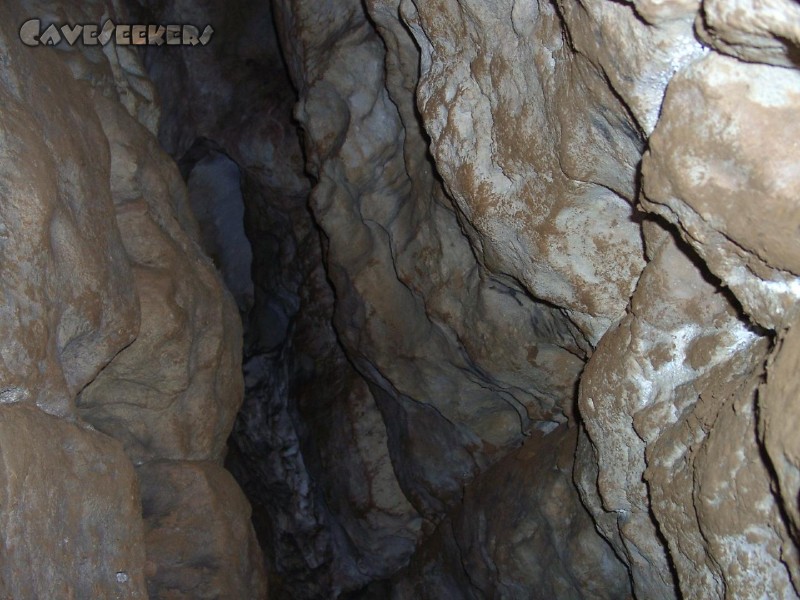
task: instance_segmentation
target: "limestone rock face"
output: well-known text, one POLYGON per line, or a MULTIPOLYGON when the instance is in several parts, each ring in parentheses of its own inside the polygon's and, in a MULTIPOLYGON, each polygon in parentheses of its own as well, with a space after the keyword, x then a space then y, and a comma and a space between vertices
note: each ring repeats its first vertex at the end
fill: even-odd
POLYGON ((261 551, 252 533, 249 504, 230 474, 214 462, 176 461, 154 461, 137 468, 142 484, 142 502, 147 550, 148 590, 151 598, 211 599, 224 597, 237 598, 263 598, 266 594, 266 584, 261 567, 261 551))
POLYGON ((703 11, 696 17, 696 28, 702 40, 719 51, 747 61, 796 68, 797 64, 797 53, 800 46, 800 26, 798 20, 800 9, 797 4, 783 0, 772 0, 762 3, 757 3, 747 0, 728 2, 717 0, 709 0, 702 3, 703 11))
POLYGON ((797 441, 800 149, 799 6, 791 0, 541 0, 334 0, 92 2, 81 5, 17 0, 0 5, 0 578, 0 597, 265 598, 264 562, 271 566, 270 593, 276 598, 800 598, 800 448, 797 441), (34 13, 75 24, 102 20, 213 24, 216 40, 207 46, 139 49, 118 45, 29 48, 20 44, 16 23, 34 13))
POLYGON ((118 104, 99 101, 99 112, 104 121, 112 152, 112 193, 117 205, 117 222, 133 271, 133 277, 142 308, 142 321, 137 339, 115 357, 111 364, 79 395, 79 411, 88 422, 125 443, 129 455, 137 463, 158 458, 202 460, 220 458, 242 396, 240 325, 230 295, 224 291, 212 264, 178 220, 188 220, 197 234, 187 203, 185 187, 174 163, 159 149, 152 135, 132 121, 118 104))
MULTIPOLYGON (((317 3, 275 0, 276 22, 299 101, 294 113, 303 127, 308 169, 316 180, 310 203, 325 237, 325 261, 336 296, 334 323, 346 352, 371 389, 386 424, 389 451, 401 490, 425 520, 419 549, 406 569, 367 590, 367 597, 490 597, 501 589, 524 598, 560 580, 555 571, 547 584, 516 574, 514 502, 489 493, 483 481, 514 481, 508 455, 534 468, 547 459, 515 450, 527 434, 566 422, 580 427, 574 465, 575 485, 599 532, 612 547, 607 588, 588 591, 568 577, 574 597, 622 597, 628 584, 614 554, 628 569, 631 593, 640 598, 797 596, 797 455, 790 440, 789 403, 798 273, 795 124, 797 120, 795 4, 779 3, 557 1, 540 3, 388 0, 317 3), (486 502, 499 507, 488 517, 486 502)), ((533 535, 517 552, 549 557, 549 543, 533 535)), ((548 516, 569 500, 531 499, 548 516)), ((586 555, 570 559, 595 570, 586 555)))
MULTIPOLYGON (((515 278, 534 296, 575 312, 590 339, 596 340, 610 321, 619 317, 643 264, 639 231, 631 216, 632 176, 642 143, 641 134, 609 87, 602 84, 601 71, 583 56, 565 47, 556 7, 542 3, 537 10, 515 7, 513 2, 450 2, 435 6, 406 2, 399 8, 421 51, 417 102, 437 167, 458 210, 475 229, 473 244, 486 268, 515 278), (529 69, 513 68, 524 63, 529 69)), ((390 3, 372 2, 376 9, 387 10, 390 3)))
POLYGON ((178 169, 157 144, 158 104, 135 49, 111 44, 30 48, 21 43, 16 26, 31 15, 64 23, 99 23, 107 17, 122 23, 127 15, 113 3, 74 4, 13 2, 0 7, 0 94, 3 106, 0 117, 0 244, 3 302, 0 319, 0 426, 2 547, 0 551, 0 595, 16 598, 136 598, 169 596, 154 574, 170 563, 169 550, 179 547, 187 560, 202 554, 194 535, 215 521, 221 531, 234 530, 246 551, 238 560, 238 570, 230 570, 226 560, 208 563, 182 580, 190 588, 204 580, 214 580, 217 596, 263 598, 264 574, 246 504, 233 480, 209 468, 216 489, 199 486, 190 500, 208 502, 205 521, 191 520, 192 506, 185 497, 172 511, 193 528, 171 536, 168 549, 162 539, 144 536, 153 524, 142 513, 140 483, 150 503, 175 496, 167 474, 144 468, 155 459, 220 461, 242 393, 240 329, 234 303, 198 243, 196 225, 178 169))
POLYGON ((744 595, 754 590, 779 590, 782 597, 791 592, 791 584, 780 562, 782 521, 771 494, 767 468, 760 459, 755 430, 754 394, 766 354, 766 342, 739 320, 729 300, 707 282, 670 236, 650 226, 646 232, 652 255, 632 299, 630 314, 600 343, 581 380, 580 407, 594 456, 586 449, 577 464, 576 477, 601 528, 630 563, 637 595, 644 597, 672 597, 674 583, 669 576, 669 560, 674 565, 682 593, 689 596, 720 593, 724 588, 744 595), (738 568, 742 561, 760 565, 752 571, 738 568), (666 550, 659 541, 659 531, 670 544, 666 550))
MULTIPOLYGON (((139 308, 130 270, 114 220, 114 209, 108 184, 110 157, 98 116, 85 102, 72 104, 69 99, 87 93, 69 77, 63 78, 64 64, 52 53, 33 53, 19 41, 16 30, 8 24, 0 39, 7 66, 3 66, 2 95, 5 116, 0 123, 2 154, 0 188, 3 197, 0 251, 0 277, 4 298, 0 320, 3 343, 0 365, 2 403, 33 402, 44 411, 61 416, 74 416, 74 397, 121 349, 135 338, 139 324, 139 308), (25 77, 26 72, 35 72, 37 77, 25 77)), ((4 23, 16 23, 10 6, 3 8, 4 23)))
POLYGON ((800 112, 800 74, 795 70, 778 69, 712 54, 674 77, 664 103, 663 114, 643 163, 645 207, 678 225, 683 236, 707 263, 709 269, 729 287, 753 321, 772 329, 780 327, 800 294, 798 241, 796 231, 800 208, 793 199, 800 182, 796 166, 800 153, 796 143, 796 117, 800 112))
POLYGON ((630 597, 630 589, 624 569, 611 550, 595 532, 593 522, 576 495, 572 478, 572 465, 577 431, 562 426, 547 434, 536 433, 523 447, 511 453, 475 480, 466 492, 462 504, 447 517, 416 554, 408 568, 395 577, 391 590, 391 598, 425 599, 448 598, 603 598, 614 599, 630 597))
POLYGON ((10 598, 45 598, 53 597, 141 599, 147 598, 144 569, 145 543, 141 519, 141 508, 137 478, 119 443, 89 428, 48 415, 31 405, 19 403, 3 406, 0 412, 0 524, 2 551, 0 563, 0 596, 10 598))
MULTIPOLYGON (((148 71, 165 100, 160 132, 161 143, 174 154, 190 184, 190 200, 196 211, 207 216, 226 210, 223 205, 236 191, 243 201, 253 253, 253 307, 240 303, 245 325, 245 399, 231 439, 231 451, 226 461, 254 504, 254 520, 266 554, 277 575, 273 580, 273 592, 295 598, 324 596, 361 587, 372 580, 384 578, 400 568, 414 550, 423 520, 399 487, 391 461, 386 428, 370 387, 358 376, 343 353, 332 325, 334 297, 322 262, 322 242, 307 205, 308 188, 299 140, 291 115, 295 97, 282 66, 277 40, 266 37, 274 29, 268 7, 245 2, 232 5, 224 17, 214 2, 194 2, 190 7, 176 2, 148 6, 162 20, 219 23, 216 43, 206 48, 147 54, 148 71), (209 162, 223 156, 235 163, 241 175, 235 191, 216 176, 216 192, 194 190, 209 162), (191 68, 198 64, 222 64, 222 68, 191 68)), ((220 255, 218 248, 230 247, 230 235, 211 218, 205 218, 204 244, 208 253, 220 255)))
POLYGON ((3 298, 1 324, 3 342, 0 363, 0 423, 2 548, 0 554, 0 595, 11 598, 74 597, 145 598, 144 545, 138 486, 133 468, 118 443, 76 421, 75 397, 139 331, 139 308, 130 269, 115 221, 108 179, 110 159, 100 122, 90 104, 79 100, 88 92, 67 75, 65 66, 52 52, 34 53, 20 43, 13 25, 22 11, 6 2, 1 9, 0 44, 3 53, 0 182, 0 264, 3 298))
MULTIPOLYGON (((796 375, 799 355, 798 338, 799 331, 795 323, 782 337, 780 351, 768 369, 767 383, 759 389, 758 415, 759 433, 772 467, 776 473, 779 492, 790 520, 789 531, 795 544, 797 544, 800 530, 800 502, 798 496, 800 485, 798 446, 796 431, 798 416, 791 406, 797 395, 797 380, 796 375)), ((792 546, 787 540, 786 547, 791 550, 792 546)), ((797 570, 796 562, 790 568, 797 570)))
MULTIPOLYGON (((307 90, 296 111, 309 133, 309 164, 319 182, 311 196, 315 215, 326 234, 327 267, 337 294, 335 325, 357 368, 388 400, 380 410, 397 413, 387 421, 390 436, 409 450, 397 455, 396 469, 409 473, 406 492, 414 495, 417 508, 435 515, 494 452, 513 447, 534 424, 564 421, 572 408, 561 401, 570 393, 580 367, 582 335, 562 312, 529 300, 508 276, 492 276, 477 260, 428 164, 412 153, 425 148, 421 132, 403 128, 403 117, 384 82, 383 45, 358 7, 342 4, 331 8, 328 31, 314 31, 316 5, 297 3, 291 6, 294 25, 309 21, 308 31, 299 25, 299 36, 290 41, 290 70, 300 70, 303 56, 322 55, 324 62, 295 84, 307 90), (437 468, 402 468, 401 462, 431 455, 447 456, 437 468), (430 452, 441 443, 462 448, 459 452, 430 452), (359 77, 352 76, 353 56, 358 56, 359 77), (411 435, 426 428, 421 424, 427 421, 431 436, 411 435), (333 36, 341 28, 353 35, 333 36), (487 344, 490 335, 499 343, 487 344)), ((398 97, 403 89, 402 72, 394 74, 398 97)))

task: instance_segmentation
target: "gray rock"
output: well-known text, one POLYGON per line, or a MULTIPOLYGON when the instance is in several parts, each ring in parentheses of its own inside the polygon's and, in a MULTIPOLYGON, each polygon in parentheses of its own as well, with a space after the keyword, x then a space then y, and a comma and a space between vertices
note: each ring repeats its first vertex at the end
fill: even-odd
POLYGON ((465 493, 464 500, 423 544, 408 567, 394 578, 391 585, 391 599, 480 598, 598 598, 616 599, 630 597, 630 590, 624 567, 607 543, 596 534, 593 522, 575 493, 572 477, 572 466, 577 430, 562 426, 547 434, 536 433, 519 449, 511 453, 475 480, 465 493))

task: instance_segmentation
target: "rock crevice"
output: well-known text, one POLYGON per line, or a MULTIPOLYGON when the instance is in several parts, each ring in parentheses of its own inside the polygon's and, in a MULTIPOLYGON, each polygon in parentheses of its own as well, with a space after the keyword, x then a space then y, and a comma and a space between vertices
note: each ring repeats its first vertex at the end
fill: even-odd
POLYGON ((800 279, 798 9, 792 0, 634 0, 448 0, 210 1, 100 0, 82 6, 15 0, 0 7, 0 399, 0 597, 265 598, 343 598, 794 598, 800 596, 800 451, 795 440, 800 279), (15 22, 46 7, 50 20, 212 24, 215 37, 206 45, 172 47, 80 44, 32 48, 21 44, 15 22))

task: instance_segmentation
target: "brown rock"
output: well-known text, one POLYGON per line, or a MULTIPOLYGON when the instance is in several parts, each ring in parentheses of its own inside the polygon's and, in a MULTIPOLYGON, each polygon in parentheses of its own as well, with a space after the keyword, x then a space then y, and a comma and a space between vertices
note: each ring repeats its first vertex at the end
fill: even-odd
POLYGON ((785 567, 779 561, 784 541, 778 507, 770 492, 769 473, 759 454, 755 432, 753 393, 766 352, 766 342, 741 321, 725 296, 713 288, 675 242, 650 224, 646 230, 650 259, 632 299, 631 314, 604 338, 588 364, 581 383, 580 408, 593 452, 582 451, 576 466, 576 479, 602 531, 629 563, 637 596, 673 598, 674 591, 668 564, 674 567, 680 592, 686 597, 724 597, 724 590, 737 590, 737 596, 775 594, 784 597, 793 589, 785 567), (742 561, 754 565, 751 571, 741 569, 742 561))
POLYGON ((784 546, 784 554, 795 559, 786 561, 796 582, 800 563, 797 557, 797 546, 800 542, 800 448, 798 444, 798 414, 794 408, 798 395, 798 374, 800 367, 800 344, 797 339, 799 331, 796 321, 787 331, 783 332, 767 371, 767 381, 758 391, 758 421, 760 438, 775 474, 783 509, 788 517, 790 531, 794 544, 787 542, 784 546))
MULTIPOLYGON (((188 210, 185 187, 176 168, 158 148, 154 136, 159 108, 134 48, 69 45, 57 49, 23 47, 16 29, 20 15, 48 12, 47 6, 5 3, 0 9, 2 136, 3 159, 0 163, 0 272, 5 300, 0 323, 4 341, 0 359, 0 451, 3 457, 1 517, 4 541, 0 595, 16 598, 144 598, 145 556, 141 508, 131 460, 165 456, 220 457, 241 396, 240 339, 236 313, 217 276, 194 242, 196 226, 188 210), (75 413, 76 395, 79 414, 123 441, 128 458, 116 442, 83 423, 75 413), (33 405, 64 420, 44 415, 33 405)), ((50 4, 51 13, 70 23, 98 22, 102 16, 121 22, 125 15, 103 2, 83 6, 50 4)), ((263 566, 255 561, 252 571, 261 577, 263 566)))
POLYGON ((705 0, 697 17, 697 31, 703 42, 713 47, 717 50, 748 62, 766 63, 783 67, 797 67, 800 62, 800 8, 797 3, 786 0, 737 0, 731 1, 705 0))
MULTIPOLYGON (((146 584, 152 597, 263 597, 266 584, 246 501, 220 463, 241 395, 239 322, 231 298, 202 249, 181 176, 154 136, 175 156, 207 204, 231 190, 245 201, 256 276, 251 290, 246 263, 218 261, 234 279, 247 327, 247 403, 237 425, 231 461, 257 504, 256 521, 278 575, 275 591, 297 599, 353 594, 364 597, 793 598, 800 582, 800 450, 796 442, 798 258, 798 6, 790 0, 559 0, 555 2, 367 0, 272 2, 304 136, 302 153, 289 107, 293 100, 275 41, 263 39, 271 24, 269 4, 141 1, 130 6, 171 22, 213 22, 220 44, 143 54, 165 102, 160 105, 136 49, 113 45, 28 49, 18 44, 17 16, 39 10, 71 22, 127 19, 120 2, 64 5, 54 2, 6 2, 0 9, 0 331, 0 534, 0 594, 16 597, 143 597, 146 584), (129 460, 139 465, 147 538, 129 460), (203 172, 212 156, 224 157, 230 173, 203 172), (314 183, 307 214, 303 156, 314 183), (81 418, 118 439, 118 443, 82 424, 81 418)), ((204 237, 206 251, 225 240, 224 231, 204 237)))
MULTIPOLYGON (((435 521, 470 492, 469 478, 513 450, 512 416, 464 382, 464 378, 513 402, 523 422, 545 430, 569 415, 570 386, 585 356, 592 356, 581 378, 579 411, 586 424, 578 449, 575 479, 598 527, 631 571, 634 593, 645 598, 703 597, 729 587, 742 596, 791 595, 789 572, 774 557, 792 553, 753 430, 753 389, 767 351, 766 338, 746 321, 779 328, 796 299, 796 215, 792 212, 791 125, 779 130, 778 121, 793 123, 794 72, 729 60, 699 44, 692 30, 700 2, 559 2, 556 6, 458 0, 430 3, 372 0, 365 5, 384 46, 378 47, 355 2, 320 6, 300 1, 275 3, 283 44, 300 99, 296 113, 304 128, 309 167, 319 182, 311 195, 315 216, 326 235, 327 267, 338 298, 335 326, 352 361, 371 385, 387 426, 390 453, 402 489, 415 507, 435 521), (726 457, 726 477, 748 486, 757 511, 736 500, 721 500, 734 526, 721 525, 700 495, 724 493, 711 464, 726 457), (641 151, 654 131, 643 169, 643 207, 677 224, 688 245, 680 245, 662 226, 633 213, 641 151), (745 559, 765 573, 759 582, 735 565, 745 559), (537 376, 533 382, 522 374, 526 358, 537 376), (525 330, 526 312, 541 327, 525 330), (435 165, 420 159, 429 146, 435 165), (737 439, 726 451, 727 430, 737 439), (737 541, 750 533, 754 547, 737 541)), ((414 559, 418 569, 403 593, 464 594, 457 525, 414 559)), ((742 28, 746 18, 730 13, 727 24, 742 28)))
POLYGON ((643 161, 644 207, 678 225, 682 235, 706 262, 710 270, 732 291, 752 319, 764 327, 780 327, 787 310, 797 302, 800 246, 796 232, 800 209, 793 200, 800 185, 795 165, 800 158, 798 119, 800 112, 800 75, 793 71, 746 63, 714 53, 675 77, 669 88, 662 115, 643 161))
MULTIPOLYGON (((400 151, 404 143, 403 118, 409 119, 408 105, 399 113, 385 89, 383 47, 354 3, 328 7, 330 20, 318 20, 319 6, 303 3, 277 4, 278 24, 290 18, 299 35, 288 43, 290 71, 304 78, 296 84, 305 91, 297 111, 307 131, 309 163, 321 178, 312 198, 315 215, 325 232, 328 267, 338 300, 335 324, 360 373, 378 386, 395 407, 402 407, 388 423, 389 435, 399 443, 424 448, 428 441, 409 439, 405 423, 412 412, 441 413, 440 434, 430 434, 431 441, 449 439, 465 450, 448 456, 446 470, 411 467, 410 471, 436 473, 448 483, 432 507, 460 488, 459 481, 475 471, 483 453, 513 447, 534 421, 562 421, 572 408, 562 400, 570 394, 580 365, 577 330, 561 312, 531 301, 509 278, 495 278, 478 264, 456 218, 432 175, 431 165, 414 157, 410 150, 425 147, 408 132, 408 155, 400 151), (308 56, 320 56, 326 65, 305 73, 303 60, 308 56), (351 37, 330 36, 330 23, 355 32, 351 37), (487 345, 488 330, 502 331, 499 345, 487 345), (354 62, 359 64, 359 78, 352 77, 354 62), (384 165, 375 173, 371 164, 384 165), (413 407, 416 401, 431 408, 413 407)), ((442 482, 427 482, 425 475, 405 492, 421 499, 442 486, 442 482)), ((406 74, 402 71, 389 71, 394 93, 400 99, 406 74)), ((404 52, 414 45, 405 33, 404 52)))
POLYGON ((0 123, 2 158, 0 164, 0 286, 4 298, 0 315, 2 402, 34 402, 51 414, 73 415, 75 395, 137 334, 138 306, 131 279, 131 273, 118 232, 113 223, 113 205, 107 182, 110 158, 100 122, 89 104, 79 100, 88 90, 63 74, 64 66, 53 53, 36 53, 19 43, 10 6, 2 6, 0 17, 4 24, 0 41, 5 62, 0 88, 4 117, 0 123))
POLYGON ((559 15, 549 4, 530 14, 508 2, 484 4, 451 1, 428 6, 405 3, 403 15, 421 49, 421 68, 417 100, 438 170, 453 201, 477 235, 470 239, 481 261, 494 272, 510 274, 534 296, 566 308, 593 343, 621 313, 641 268, 641 242, 627 201, 632 195, 633 168, 640 153, 641 136, 622 105, 603 82, 598 69, 565 47, 559 15), (515 70, 517 64, 530 65, 529 69, 515 70))
POLYGON ((98 109, 111 144, 112 164, 112 189, 117 207, 117 221, 131 265, 142 311, 142 325, 137 339, 117 356, 79 396, 80 416, 124 443, 129 456, 137 463, 156 458, 215 459, 221 457, 242 393, 240 323, 230 293, 225 290, 209 259, 202 254, 196 242, 196 225, 188 207, 185 187, 176 167, 157 146, 155 139, 119 106, 98 98, 98 109))
POLYGON ((476 479, 466 491, 463 503, 441 523, 434 534, 424 542, 409 566, 390 582, 391 597, 397 599, 476 598, 569 598, 616 599, 629 597, 630 589, 624 567, 595 529, 591 519, 578 498, 571 478, 573 457, 577 431, 562 426, 545 435, 536 433, 518 450, 510 454, 476 479))
POLYGON ((147 585, 150 598, 198 600, 222 598, 262 600, 266 598, 266 587, 261 554, 250 520, 250 506, 232 476, 220 466, 211 462, 159 461, 137 467, 142 489, 142 501, 148 564, 147 585))
POLYGON ((0 566, 0 596, 4 598, 94 598, 147 599, 143 570, 145 553, 138 483, 133 467, 117 442, 98 432, 48 415, 31 406, 9 405, 0 407, 0 566))
POLYGON ((757 366, 764 354, 757 353, 753 356, 736 355, 694 383, 700 395, 696 407, 688 414, 681 427, 667 431, 647 450, 648 468, 645 474, 651 494, 651 505, 661 531, 667 540, 683 597, 723 598, 728 597, 768 597, 791 598, 797 593, 792 581, 797 572, 798 554, 790 539, 771 488, 771 475, 763 460, 758 441, 753 434, 756 425, 755 388, 762 374, 757 366), (743 374, 731 378, 731 372, 743 374))

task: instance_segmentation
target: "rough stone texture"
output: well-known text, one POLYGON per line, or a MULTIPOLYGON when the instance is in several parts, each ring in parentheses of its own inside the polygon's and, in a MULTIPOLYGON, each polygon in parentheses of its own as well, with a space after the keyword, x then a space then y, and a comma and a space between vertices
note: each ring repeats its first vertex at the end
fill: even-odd
POLYGON ((723 597, 725 588, 739 597, 770 595, 769 590, 784 598, 792 588, 780 558, 780 511, 772 500, 767 469, 760 459, 755 430, 753 397, 766 347, 766 342, 740 321, 728 298, 708 282, 671 237, 652 225, 645 230, 651 257, 632 299, 631 312, 599 345, 581 380, 580 408, 593 452, 578 460, 577 478, 601 529, 630 563, 636 594, 642 597, 672 597, 673 591, 669 563, 675 567, 681 592, 687 596, 723 597), (665 551, 659 535, 667 539, 669 552, 665 551), (730 440, 735 438, 737 451, 731 451, 730 440))
POLYGON ((87 93, 70 78, 63 78, 64 66, 52 52, 33 53, 18 40, 10 6, 4 6, 1 51, 5 61, 2 71, 2 102, 4 117, 0 125, 2 220, 0 227, 0 278, 4 298, 0 312, 0 331, 3 341, 0 365, 2 403, 31 402, 50 413, 65 416, 74 414, 74 396, 137 334, 139 311, 130 270, 114 221, 114 210, 108 185, 110 159, 102 129, 90 105, 68 101, 87 93), (35 71, 36 77, 24 75, 35 71))
POLYGON ((723 1, 719 0, 710 0, 702 2, 702 10, 696 18, 696 29, 702 40, 719 51, 747 61, 789 67, 800 66, 800 8, 797 3, 784 0, 770 0, 759 2, 751 0, 723 1))
MULTIPOLYGON (((541 3, 537 16, 509 2, 446 2, 436 7, 406 2, 402 7, 404 17, 422 51, 417 101, 438 169, 457 208, 476 230, 473 242, 487 268, 515 278, 534 296, 575 312, 592 340, 598 339, 608 323, 619 317, 642 265, 641 240, 628 203, 616 194, 631 196, 631 179, 642 140, 621 104, 586 58, 565 48, 555 7, 541 3), (513 69, 519 63, 533 68, 513 69)), ((373 2, 385 10, 387 3, 373 2)))
POLYGON ((461 229, 473 226, 453 210, 425 157, 426 140, 419 127, 410 93, 415 83, 416 49, 401 25, 384 17, 377 7, 371 7, 388 47, 397 53, 384 54, 383 44, 355 2, 324 6, 326 19, 319 19, 319 3, 275 5, 290 68, 302 98, 295 112, 304 124, 310 169, 319 182, 312 195, 312 209, 324 232, 328 272, 336 291, 335 325, 347 352, 369 384, 387 427, 389 452, 402 492, 426 520, 421 531, 428 532, 462 496, 464 485, 489 464, 519 444, 533 428, 549 430, 572 415, 572 393, 589 341, 561 310, 531 300, 507 274, 491 275, 476 257, 461 229))
MULTIPOLYGON (((431 515, 438 513, 494 451, 514 447, 535 423, 564 420, 571 411, 571 405, 557 402, 570 394, 580 366, 578 334, 561 312, 531 301, 507 278, 493 278, 476 260, 453 212, 439 202, 444 200, 427 164, 416 182, 410 178, 401 148, 405 137, 409 148, 409 167, 421 167, 411 150, 425 151, 420 139, 403 130, 401 116, 385 88, 382 45, 355 5, 341 4, 330 14, 326 32, 299 29, 289 55, 298 57, 290 69, 298 69, 302 57, 323 53, 323 62, 296 84, 308 89, 296 111, 303 121, 309 140, 309 165, 319 182, 312 194, 312 208, 326 235, 327 267, 337 295, 335 325, 358 370, 391 401, 382 405, 381 412, 400 411, 387 421, 390 439, 407 446, 406 460, 415 461, 445 443, 451 451, 433 453, 445 459, 437 468, 407 468, 406 493, 414 496, 417 508, 431 515), (410 430, 431 432, 429 436, 410 435, 410 430), (351 60, 359 64, 358 77, 354 77, 351 60), (350 31, 349 35, 332 37, 340 30, 350 31), (497 343, 488 345, 489 331, 497 343), (463 449, 454 453, 453 443, 463 449)), ((296 2, 292 7, 294 20, 312 22, 319 7, 296 2)), ((395 469, 403 472, 402 457, 398 454, 395 469)))
POLYGON ((132 465, 126 458, 119 443, 89 428, 45 414, 33 406, 19 403, 0 407, 0 552, 0 598, 94 598, 147 599, 144 574, 145 543, 142 525, 138 482, 132 465))
POLYGON ((22 10, 7 3, 0 10, 0 53, 3 57, 0 95, 2 99, 0 179, 0 277, 3 299, 0 321, 3 342, 0 363, 0 452, 2 456, 0 595, 11 598, 42 597, 79 597, 144 598, 144 549, 137 483, 132 466, 116 442, 75 422, 75 395, 138 333, 139 309, 128 264, 115 223, 108 181, 110 158, 98 118, 88 103, 77 101, 87 92, 64 73, 65 66, 54 53, 32 53, 19 42, 14 24, 22 10))
POLYGON ((142 308, 142 321, 138 338, 116 356, 109 366, 79 395, 79 412, 89 422, 123 442, 134 463, 160 458, 201 460, 220 458, 242 396, 240 325, 230 295, 224 291, 209 259, 203 255, 195 240, 181 226, 180 219, 191 221, 185 189, 177 168, 158 147, 154 136, 128 119, 120 105, 99 100, 99 110, 110 143, 112 159, 112 192, 117 208, 117 222, 133 271, 133 277, 142 308))
POLYGON ((796 167, 799 157, 797 117, 800 113, 800 75, 796 71, 743 63, 714 53, 674 77, 664 103, 663 114, 643 163, 645 207, 678 225, 683 236, 704 259, 710 270, 730 288, 752 320, 767 328, 780 328, 786 312, 795 304, 800 293, 797 225, 800 211, 794 199, 800 180, 796 167))
POLYGON ((142 509, 146 524, 145 539, 147 547, 148 590, 151 598, 188 599, 196 600, 223 598, 264 598, 266 593, 266 581, 258 568, 261 564, 261 552, 252 533, 249 504, 230 474, 214 462, 154 461, 139 467, 137 471, 142 482, 142 509))
MULTIPOLYGON (((797 434, 798 416, 793 407, 798 395, 798 361, 800 357, 796 317, 791 326, 782 333, 777 352, 768 368, 767 381, 759 390, 758 403, 758 413, 759 436, 776 476, 779 493, 789 520, 788 526, 794 545, 788 540, 784 540, 784 546, 787 556, 795 556, 800 539, 800 454, 797 434)), ((796 560, 786 562, 794 581, 798 581, 800 566, 796 560)))
MULTIPOLYGON (((19 40, 17 25, 32 15, 62 23, 97 23, 109 17, 120 23, 127 17, 121 6, 104 2, 70 4, 14 2, 0 6, 0 95, 3 104, 0 131, 0 271, 3 302, 0 315, 0 422, 2 551, 0 555, 0 595, 16 598, 141 598, 161 595, 160 583, 145 572, 145 552, 168 563, 158 540, 147 541, 134 463, 166 458, 220 460, 241 397, 240 330, 233 301, 197 243, 197 226, 189 210, 185 187, 177 168, 155 142, 159 111, 152 88, 135 49, 116 45, 28 48, 19 40)), ((237 539, 256 548, 247 505, 231 478, 214 474, 219 489, 200 488, 182 497, 182 509, 191 515, 191 501, 233 498, 226 510, 189 523, 202 530, 218 516, 219 527, 238 527, 237 539)), ((238 572, 219 562, 193 574, 186 582, 196 587, 215 580, 221 597, 263 597, 263 565, 256 551, 241 559, 238 572)), ((171 539, 188 556, 201 554, 191 529, 171 539)), ((168 481, 149 475, 141 480, 151 501, 168 481)))
MULTIPOLYGON (((790 396, 784 346, 773 346, 770 330, 785 333, 797 301, 797 116, 795 3, 570 1, 528 3, 470 0, 334 2, 275 1, 276 19, 290 74, 300 97, 295 112, 303 128, 308 168, 316 182, 310 201, 325 236, 326 264, 336 295, 335 324, 346 353, 370 386, 386 424, 390 455, 402 491, 424 518, 423 541, 437 522, 439 527, 400 574, 365 591, 367 597, 421 597, 453 594, 502 595, 497 573, 513 573, 514 560, 485 538, 476 543, 477 562, 465 549, 484 506, 482 481, 510 470, 504 458, 531 431, 574 419, 581 421, 574 480, 598 528, 628 569, 636 598, 797 596, 796 460, 787 427, 775 421, 790 396), (772 380, 756 395, 768 361, 772 380), (571 403, 579 379, 578 415, 571 403)), ((515 534, 508 516, 528 504, 503 495, 508 504, 491 523, 509 549, 515 534)), ((547 557, 548 545, 533 538, 523 552, 547 557)), ((567 548, 564 563, 585 564, 587 558, 567 548)), ((527 580, 522 595, 535 593, 538 584, 527 580)))
MULTIPOLYGON (((52 503, 52 490, 89 490, 66 519, 32 522, 42 535, 69 530, 98 575, 79 578, 74 595, 114 594, 117 571, 129 574, 130 593, 158 597, 259 597, 265 585, 245 500, 219 465, 241 395, 239 324, 222 276, 236 289, 245 328, 245 400, 226 460, 249 495, 277 597, 791 598, 800 596, 800 454, 796 439, 798 254, 798 7, 792 0, 544 0, 535 3, 510 0, 275 0, 273 4, 139 1, 133 8, 145 21, 214 23, 218 44, 143 52, 147 73, 132 48, 21 49, 12 26, 32 6, 0 7, 0 136, 0 268, 2 272, 0 430, 5 499, 52 503), (241 198, 252 249, 252 298, 244 264, 226 259, 245 247, 226 247, 231 228, 208 215, 241 198), (96 542, 95 520, 121 514, 120 540, 96 542), (207 187, 207 167, 220 159, 228 170, 207 187), (133 461, 143 492, 144 518, 137 516, 133 461), (30 492, 18 486, 23 471, 41 474, 30 492), (15 455, 19 419, 32 434, 15 455), (191 203, 181 177, 193 181, 191 203)), ((4 546, 39 561, 59 586, 74 563, 4 527, 4 546)), ((23 597, 35 583, 18 569, 22 554, 0 556, 1 583, 23 597)), ((76 22, 125 13, 100 1, 49 11, 76 22)))
MULTIPOLYGON (((240 302, 245 322, 245 400, 233 434, 228 464, 254 503, 254 522, 276 576, 271 579, 274 594, 295 598, 324 596, 358 587, 396 571, 413 551, 421 528, 420 516, 399 488, 390 459, 385 425, 368 386, 360 379, 346 359, 331 325, 334 299, 323 268, 321 239, 306 205, 308 191, 299 141, 290 115, 295 96, 284 73, 277 44, 264 35, 273 29, 266 6, 231 5, 223 17, 214 3, 194 3, 191 7, 170 3, 149 7, 159 19, 218 23, 217 43, 204 49, 147 54, 148 70, 165 100, 160 136, 164 147, 173 152, 190 184, 190 201, 199 214, 212 215, 235 192, 216 178, 217 193, 192 192, 192 182, 199 181, 205 161, 224 155, 237 163, 241 174, 238 190, 246 207, 247 231, 253 247, 253 309, 240 302), (196 62, 222 64, 222 68, 194 69, 196 62)), ((204 244, 209 254, 230 245, 230 233, 209 218, 204 244)))
POLYGON ((536 433, 519 449, 511 453, 475 480, 465 493, 462 504, 447 517, 416 554, 408 568, 395 577, 389 597, 429 599, 448 598, 506 598, 531 599, 568 598, 616 599, 630 597, 630 589, 624 569, 594 529, 594 524, 575 493, 572 477, 572 466, 577 430, 562 426, 547 434, 536 433))

